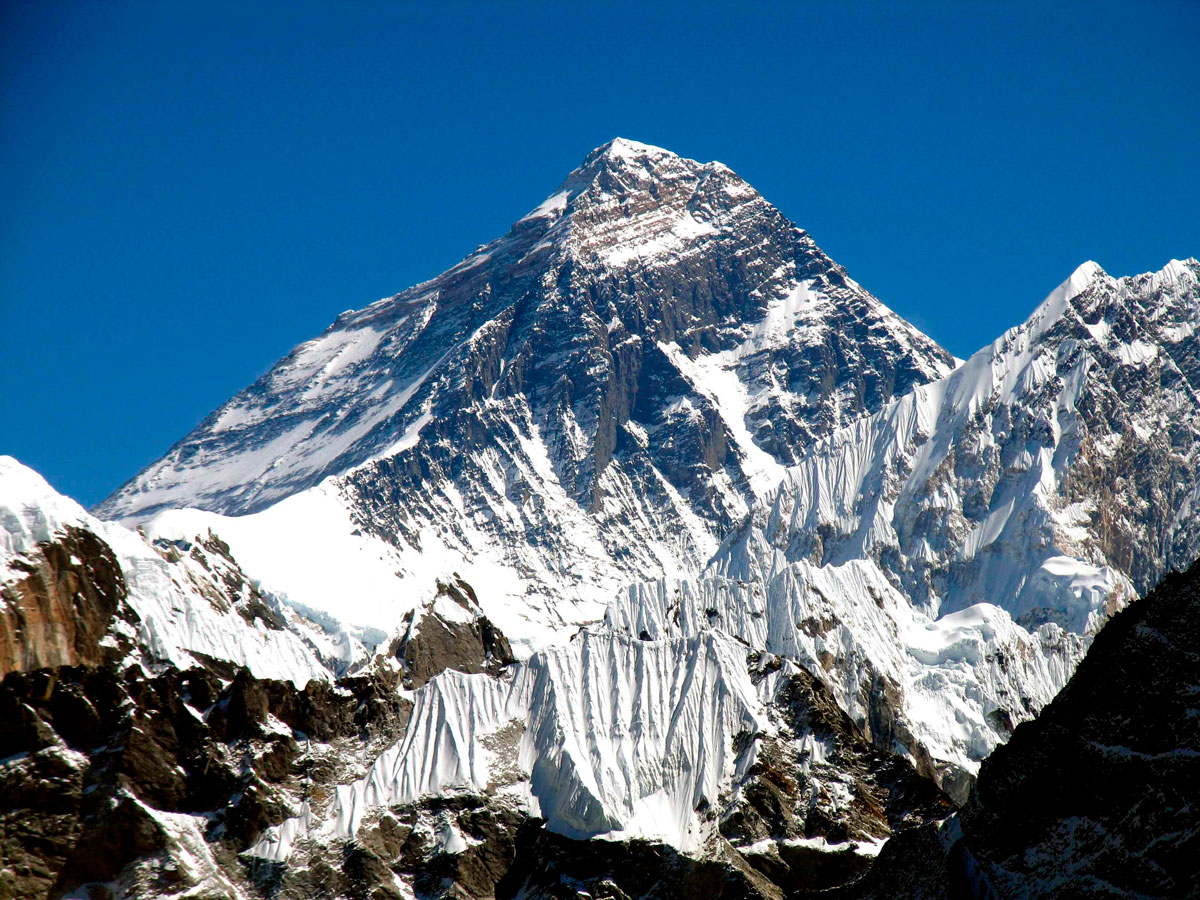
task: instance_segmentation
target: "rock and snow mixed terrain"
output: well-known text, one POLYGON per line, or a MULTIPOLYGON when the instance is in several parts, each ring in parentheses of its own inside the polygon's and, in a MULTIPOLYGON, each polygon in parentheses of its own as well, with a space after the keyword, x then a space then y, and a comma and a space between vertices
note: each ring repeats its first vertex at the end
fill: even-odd
POLYGON ((30 859, 27 883, 60 892, 99 879, 130 893, 244 895, 555 896, 560 884, 613 896, 692 889, 771 897, 841 885, 861 875, 891 833, 938 822, 967 796, 981 761, 1063 688, 1105 619, 1200 553, 1195 507, 1200 446, 1200 263, 1174 261, 1158 273, 1117 280, 1086 263, 1020 325, 961 363, 873 298, 730 169, 620 139, 595 150, 541 206, 443 275, 339 319, 232 400, 89 515, 13 460, 0 460, 0 660, 12 674, 0 696, 23 724, 0 771, 0 787, 66 771, 63 828, 9 843, 30 859), (127 817, 146 839, 98 869, 68 847, 80 828, 116 841, 127 817), (125 698, 81 738, 56 711, 57 696, 125 698), (45 667, 58 667, 64 687, 39 694, 45 667), (675 873, 674 888, 646 879, 656 866, 675 873), (90 747, 120 748, 116 763, 90 747))
POLYGON ((437 278, 338 319, 325 334, 299 347, 98 508, 101 517, 148 523, 154 535, 187 538, 210 527, 227 541, 248 571, 282 597, 359 625, 391 631, 434 577, 451 570, 488 589, 480 599, 521 655, 600 616, 614 593, 633 580, 698 572, 724 535, 812 440, 951 370, 951 356, 860 288, 798 228, 727 168, 619 139, 592 152, 548 200, 498 238, 437 278), (317 564, 333 555, 343 567, 317 564), (339 590, 331 579, 355 579, 339 590))
POLYGON ((1200 778, 1200 718, 1195 714, 1200 672, 1200 564, 1181 574, 1171 573, 1150 594, 1119 614, 1102 631, 1070 682, 1037 719, 1017 729, 1011 740, 985 761, 967 804, 937 830, 930 825, 899 838, 868 879, 838 897, 870 898, 970 896, 1038 898, 1081 897, 1192 897, 1200 883, 1200 832, 1193 787, 1200 778))
POLYGON ((105 579, 113 582, 110 616, 120 612, 105 645, 116 646, 122 639, 141 649, 152 667, 158 662, 184 668, 212 658, 243 666, 257 677, 288 680, 301 689, 312 678, 330 679, 363 664, 367 651, 345 631, 328 632, 285 605, 261 594, 230 557, 227 546, 208 534, 195 535, 187 546, 154 546, 141 534, 95 518, 74 502, 56 493, 39 475, 10 457, 0 457, 0 584, 5 590, 6 634, 15 636, 25 658, 13 658, 4 671, 101 661, 100 648, 83 661, 73 647, 60 646, 52 639, 74 631, 78 604, 71 591, 100 580, 95 565, 106 565, 114 571, 105 579), (95 560, 81 559, 77 552, 57 553, 55 548, 74 535, 91 535, 98 549, 95 560))

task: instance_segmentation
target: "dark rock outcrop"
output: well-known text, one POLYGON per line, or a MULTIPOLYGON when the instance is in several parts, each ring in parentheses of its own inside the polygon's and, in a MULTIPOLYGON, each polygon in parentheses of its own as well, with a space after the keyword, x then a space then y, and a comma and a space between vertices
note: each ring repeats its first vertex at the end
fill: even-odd
POLYGON ((482 613, 473 587, 457 576, 453 581, 438 581, 435 597, 429 604, 408 614, 406 632, 393 643, 389 653, 400 661, 403 669, 402 682, 407 687, 416 689, 444 670, 450 669, 469 674, 484 673, 497 674, 515 661, 509 642, 501 631, 482 613), (449 604, 449 608, 439 613, 440 603, 449 604))
POLYGON ((49 666, 98 665, 116 650, 116 644, 107 649, 101 645, 119 608, 126 619, 134 614, 121 604, 126 595, 125 579, 114 553, 104 541, 88 530, 72 527, 58 540, 44 542, 30 555, 13 561, 13 566, 29 574, 0 588, 0 676, 13 671, 27 671, 49 666))
POLYGON ((788 894, 830 888, 854 881, 871 867, 873 860, 868 853, 857 852, 856 844, 871 845, 896 833, 939 822, 953 813, 955 806, 938 788, 932 777, 918 773, 908 759, 877 749, 838 706, 828 689, 803 669, 784 681, 773 704, 787 724, 787 731, 761 745, 756 764, 748 771, 740 805, 720 826, 721 834, 739 848, 756 847, 745 860, 788 894), (841 851, 814 847, 796 839, 821 839, 841 851), (795 749, 806 745, 820 751, 820 759, 813 759, 813 752, 795 749))
MULTIPOLYGON (((236 881, 241 867, 235 858, 269 825, 288 817, 293 797, 304 792, 306 784, 337 779, 336 759, 310 752, 314 742, 394 740, 406 723, 409 706, 385 675, 347 679, 336 686, 316 681, 299 690, 289 683, 258 680, 239 669, 230 682, 203 668, 181 672, 172 668, 154 677, 133 668, 63 666, 7 675, 0 688, 0 856, 18 897, 58 896, 83 884, 116 881, 131 867, 163 856, 167 870, 179 837, 160 814, 182 813, 203 818, 209 851, 236 881)), ((157 890, 142 884, 142 894, 155 895, 157 890)))

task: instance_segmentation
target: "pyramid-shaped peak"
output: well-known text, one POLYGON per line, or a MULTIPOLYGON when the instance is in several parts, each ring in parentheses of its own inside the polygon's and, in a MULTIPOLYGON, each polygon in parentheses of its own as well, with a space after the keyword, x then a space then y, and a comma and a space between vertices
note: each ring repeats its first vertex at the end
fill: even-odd
MULTIPOLYGON (((671 182, 694 182, 705 174, 719 171, 743 184, 728 168, 717 162, 705 163, 682 157, 665 148, 617 137, 591 151, 546 200, 519 221, 523 223, 536 219, 559 218, 569 213, 576 198, 586 192, 593 197, 629 196, 646 190, 651 183, 662 185, 671 182)), ((746 194, 754 193, 749 186, 744 186, 746 194)))
POLYGON ((1078 265, 1066 282, 1076 292, 1083 289, 1094 280, 1107 274, 1103 268, 1095 261, 1089 260, 1078 265))
POLYGON ((601 172, 639 171, 646 174, 652 174, 663 169, 674 169, 682 166, 689 169, 700 169, 704 164, 680 156, 664 148, 618 137, 590 151, 573 175, 590 179, 601 172))

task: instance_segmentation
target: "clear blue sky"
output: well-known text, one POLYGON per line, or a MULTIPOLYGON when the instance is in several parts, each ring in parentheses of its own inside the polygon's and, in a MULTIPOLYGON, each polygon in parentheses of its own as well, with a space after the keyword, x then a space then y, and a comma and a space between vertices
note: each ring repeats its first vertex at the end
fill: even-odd
POLYGON ((437 274, 529 210, 592 148, 617 134, 730 165, 813 237, 861 283, 958 355, 966 355, 1018 321, 1081 261, 1092 257, 1115 275, 1158 269, 1170 258, 1200 254, 1200 3, 1073 4, 933 3, 600 5, 582 12, 570 4, 67 3, 7 1, 0 11, 0 446, 85 503, 96 503, 294 345, 320 332, 334 316, 437 274))

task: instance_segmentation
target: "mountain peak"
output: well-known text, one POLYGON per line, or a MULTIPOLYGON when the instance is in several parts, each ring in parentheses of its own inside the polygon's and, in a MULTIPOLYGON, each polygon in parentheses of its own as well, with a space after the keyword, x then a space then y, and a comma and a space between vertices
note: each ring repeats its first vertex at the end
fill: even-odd
POLYGON ((677 154, 660 147, 620 137, 616 137, 592 151, 589 157, 631 160, 647 157, 660 157, 679 158, 677 154))
POLYGON ((1035 310, 1025 323, 1010 330, 997 343, 1004 342, 1010 335, 1022 330, 1028 331, 1031 337, 1035 339, 1050 329, 1052 325, 1060 319, 1074 298, 1081 294, 1095 281, 1099 278, 1107 277, 1107 274, 1098 263, 1088 260, 1078 266, 1067 279, 1057 286, 1035 310))
POLYGON ((625 259, 624 245, 643 242, 647 229, 656 234, 681 223, 687 230, 689 210, 698 191, 704 191, 711 205, 727 207, 760 199, 756 191, 722 163, 691 160, 659 147, 618 137, 592 150, 549 197, 518 221, 523 226, 537 219, 544 223, 570 219, 575 223, 574 239, 587 245, 593 237, 625 259))
POLYGON ((573 186, 581 189, 591 184, 599 183, 607 191, 620 188, 627 180, 625 176, 633 175, 635 181, 650 180, 658 181, 673 174, 697 174, 706 164, 682 157, 666 149, 619 137, 617 137, 591 151, 584 159, 580 166, 570 173, 563 187, 573 186))
POLYGON ((340 318, 325 334, 298 347, 258 382, 225 404, 158 462, 98 508, 105 515, 142 520, 173 507, 197 507, 216 512, 252 513, 372 461, 436 452, 466 440, 456 429, 467 427, 480 449, 498 435, 508 455, 525 452, 532 426, 555 467, 545 483, 584 518, 613 479, 613 456, 634 457, 645 424, 687 435, 687 443, 665 444, 655 475, 640 460, 628 464, 638 479, 690 492, 678 503, 703 509, 686 564, 699 564, 703 548, 780 464, 794 461, 794 447, 850 417, 877 409, 896 390, 943 375, 950 358, 843 276, 813 241, 726 166, 687 159, 652 145, 616 138, 590 152, 554 193, 502 235, 438 277, 340 318), (825 357, 810 348, 837 339, 835 383, 855 384, 853 404, 827 389, 829 375, 810 376, 825 357), (756 358, 736 371, 717 359, 695 363, 697 353, 738 350, 756 358), (862 327, 852 351, 838 335, 862 327), (693 476, 695 453, 715 467, 693 476), (709 470, 722 473, 712 495, 705 492, 709 470), (277 441, 259 454, 259 440, 277 441))
POLYGON ((1166 285, 1188 280, 1193 281, 1200 280, 1200 265, 1194 256, 1184 260, 1172 259, 1160 270, 1151 274, 1152 281, 1156 287, 1161 287, 1166 285))
POLYGON ((520 221, 525 222, 536 219, 557 218, 565 213, 570 201, 591 188, 600 195, 625 195, 637 189, 637 185, 683 175, 698 175, 705 165, 691 159, 685 159, 666 149, 620 137, 616 137, 589 152, 578 167, 571 171, 555 191, 520 221))
POLYGON ((1084 292, 1097 280, 1109 278, 1108 274, 1096 261, 1088 260, 1078 266, 1067 279, 1052 293, 1051 298, 1059 298, 1059 302, 1065 304, 1084 292))

